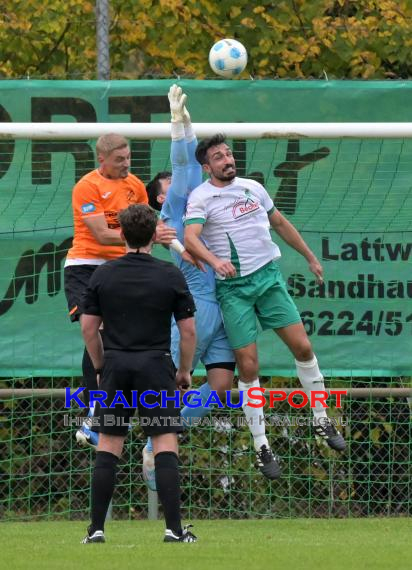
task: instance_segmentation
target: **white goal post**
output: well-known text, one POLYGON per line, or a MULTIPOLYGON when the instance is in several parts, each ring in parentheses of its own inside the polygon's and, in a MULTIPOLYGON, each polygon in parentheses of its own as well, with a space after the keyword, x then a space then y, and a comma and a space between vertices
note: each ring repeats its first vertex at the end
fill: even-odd
MULTIPOLYGON (((412 138, 412 122, 379 123, 375 122, 361 123, 348 122, 330 123, 193 123, 193 130, 199 138, 210 136, 221 131, 229 138, 249 139, 310 138, 342 139, 347 138, 412 138)), ((0 139, 66 140, 93 139, 110 132, 115 132, 129 138, 148 139, 170 139, 170 123, 37 123, 2 122, 0 126, 0 139)))

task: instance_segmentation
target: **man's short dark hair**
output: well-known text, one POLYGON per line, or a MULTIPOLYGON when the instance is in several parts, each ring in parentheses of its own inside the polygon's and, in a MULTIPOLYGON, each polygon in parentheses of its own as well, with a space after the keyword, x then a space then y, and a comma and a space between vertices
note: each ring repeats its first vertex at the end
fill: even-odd
POLYGON ((121 228, 128 245, 132 248, 138 248, 148 245, 152 238, 156 230, 157 220, 157 216, 154 210, 149 206, 145 204, 132 204, 125 209, 121 210, 118 217, 121 228))
POLYGON ((159 211, 161 210, 162 205, 158 202, 157 198, 161 192, 161 181, 170 178, 173 174, 170 172, 164 171, 160 172, 147 184, 146 189, 148 195, 149 201, 150 206, 155 209, 159 211))
POLYGON ((210 148, 226 143, 226 138, 224 134, 218 133, 209 138, 207 138, 199 142, 196 149, 195 154, 197 161, 202 165, 209 163, 207 157, 207 152, 210 148))

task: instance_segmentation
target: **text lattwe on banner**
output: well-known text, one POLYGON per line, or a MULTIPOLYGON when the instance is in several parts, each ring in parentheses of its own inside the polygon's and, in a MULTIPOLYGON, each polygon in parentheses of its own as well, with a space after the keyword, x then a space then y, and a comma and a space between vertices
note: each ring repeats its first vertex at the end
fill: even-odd
MULTIPOLYGON (((305 260, 274 235, 282 251, 280 266, 289 290, 296 303, 325 374, 348 376, 411 374, 410 344, 412 331, 412 282, 410 277, 412 189, 412 141, 395 139, 357 140, 346 139, 318 140, 292 138, 277 140, 231 140, 240 176, 252 177, 263 183, 279 208, 298 229, 323 264, 325 272, 324 284, 316 284, 305 260)), ((69 323, 63 287, 63 262, 72 237, 71 191, 75 182, 95 165, 93 140, 0 140, 1 243, 0 308, 0 376, 51 376, 80 374, 82 344, 78 325, 69 323)), ((246 122, 281 122, 410 121, 411 83, 196 81, 180 82, 188 94, 193 122, 222 122, 246 122)), ((169 121, 167 94, 171 81, 78 82, 3 81, 0 91, 0 122, 165 122, 169 121)), ((169 141, 132 140, 132 171, 147 183, 156 172, 169 169, 169 141)), ((295 376, 294 359, 271 331, 259 335, 259 351, 262 374, 295 376)), ((168 258, 163 248, 156 248, 156 255, 168 258)))

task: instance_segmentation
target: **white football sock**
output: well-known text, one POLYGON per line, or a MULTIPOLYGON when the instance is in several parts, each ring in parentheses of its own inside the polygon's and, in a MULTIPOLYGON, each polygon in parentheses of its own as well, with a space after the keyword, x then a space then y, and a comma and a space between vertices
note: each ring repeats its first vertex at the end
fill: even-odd
POLYGON ((239 392, 243 392, 243 403, 242 407, 251 433, 254 439, 254 447, 258 452, 263 444, 269 448, 269 444, 265 434, 265 426, 263 408, 254 408, 247 405, 248 402, 255 403, 259 403, 259 401, 249 397, 246 391, 250 388, 260 388, 260 383, 258 378, 253 381, 248 383, 239 380, 238 384, 239 392))
MULTIPOLYGON (((324 379, 322 374, 320 371, 315 354, 312 360, 303 362, 295 360, 297 374, 303 388, 308 396, 310 402, 311 390, 325 390, 324 379)), ((312 410, 315 420, 327 417, 326 408, 323 408, 321 402, 316 401, 315 406, 312 410)))

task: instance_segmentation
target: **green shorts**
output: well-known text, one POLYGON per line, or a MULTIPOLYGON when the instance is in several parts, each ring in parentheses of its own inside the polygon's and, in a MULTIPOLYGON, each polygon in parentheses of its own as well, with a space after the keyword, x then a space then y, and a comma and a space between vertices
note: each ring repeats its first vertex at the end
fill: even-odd
POLYGON ((216 295, 221 307, 226 332, 232 349, 242 348, 256 341, 258 333, 257 318, 263 330, 270 329, 277 329, 301 322, 298 310, 287 290, 286 285, 276 262, 271 262, 255 272, 245 277, 237 278, 216 282, 216 295))

